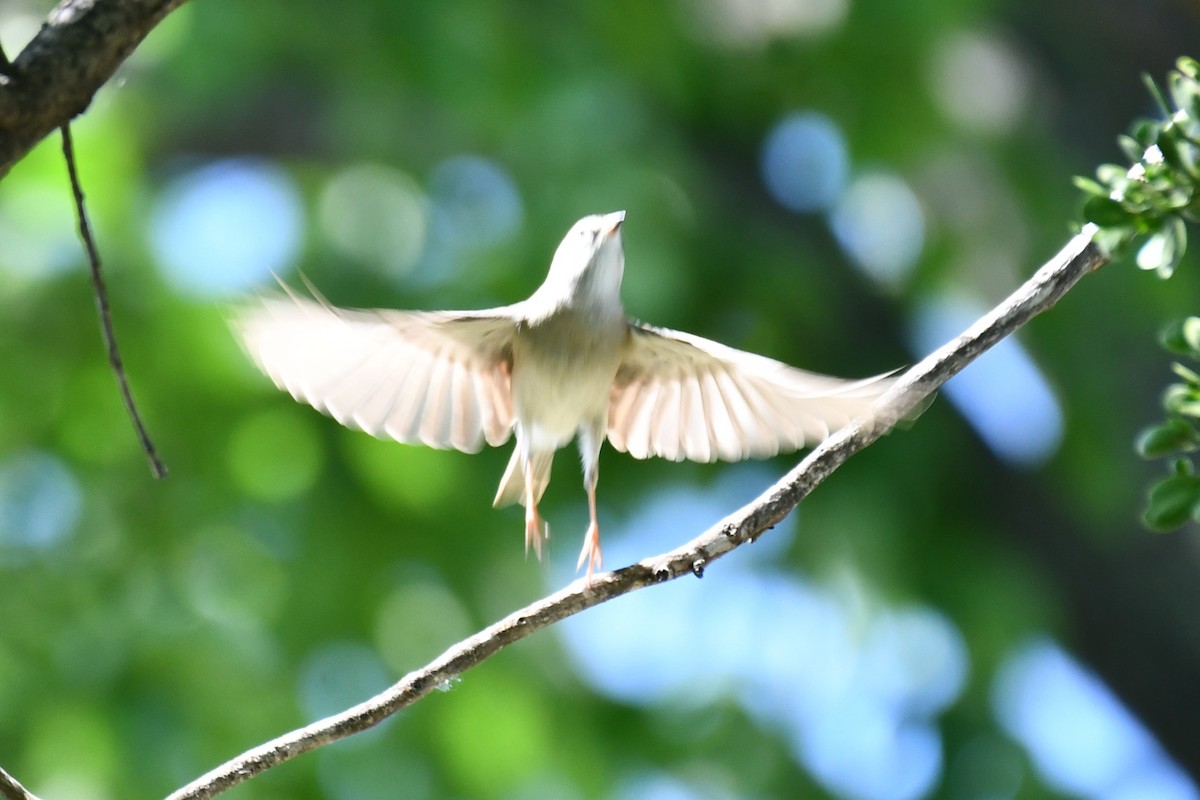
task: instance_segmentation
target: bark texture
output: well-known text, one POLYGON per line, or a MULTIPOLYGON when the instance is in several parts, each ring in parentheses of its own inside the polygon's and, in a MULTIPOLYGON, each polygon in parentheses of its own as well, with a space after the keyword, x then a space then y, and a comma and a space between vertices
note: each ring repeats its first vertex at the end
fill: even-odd
POLYGON ((158 22, 186 0, 64 0, 51 12, 39 33, 0 75, 0 180, 38 142, 85 110, 95 94, 158 22))

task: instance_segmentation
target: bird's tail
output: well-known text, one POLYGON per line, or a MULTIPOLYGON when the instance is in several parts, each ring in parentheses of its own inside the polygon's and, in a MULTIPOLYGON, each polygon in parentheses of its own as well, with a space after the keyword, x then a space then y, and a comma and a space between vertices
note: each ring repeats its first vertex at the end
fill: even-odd
MULTIPOLYGON (((514 450, 500 483, 493 505, 498 508, 516 503, 525 504, 526 485, 524 464, 521 458, 521 448, 517 446, 514 450)), ((539 502, 550 481, 554 451, 530 453, 534 502, 539 502)))

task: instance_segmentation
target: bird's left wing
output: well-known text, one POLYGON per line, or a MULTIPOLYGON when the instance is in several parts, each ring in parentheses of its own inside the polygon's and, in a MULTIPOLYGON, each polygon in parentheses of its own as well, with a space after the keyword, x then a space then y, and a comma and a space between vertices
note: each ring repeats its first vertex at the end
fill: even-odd
POLYGON ((869 414, 874 401, 894 382, 887 374, 859 380, 846 380, 800 370, 767 358, 738 350, 694 335, 631 322, 630 337, 611 392, 607 436, 614 447, 638 458, 657 456, 673 460, 733 461, 751 457, 765 457, 815 444, 856 417, 869 414))
POLYGON ((232 324, 255 363, 281 388, 347 426, 383 438, 469 452, 478 452, 484 441, 497 446, 508 439, 514 426, 510 386, 514 318, 505 307, 486 311, 424 312, 342 309, 289 292, 285 295, 269 296, 242 308, 232 324))

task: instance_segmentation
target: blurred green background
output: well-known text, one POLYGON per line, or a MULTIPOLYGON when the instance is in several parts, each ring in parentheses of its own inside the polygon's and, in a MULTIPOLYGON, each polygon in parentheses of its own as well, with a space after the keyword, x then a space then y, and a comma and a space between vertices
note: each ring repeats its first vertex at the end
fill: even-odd
MULTIPOLYGON (((489 508, 508 448, 469 457, 375 441, 294 403, 250 367, 225 325, 230 304, 281 276, 306 275, 338 305, 468 309, 516 301, 538 285, 559 238, 580 215, 624 208, 629 313, 816 370, 859 377, 913 362, 1003 297, 1068 238, 1078 205, 1070 178, 1120 156, 1113 140, 1136 115, 1154 113, 1139 74, 1163 75, 1178 55, 1197 54, 1200 12, 1186 0, 1023 3, 994 0, 670 0, 666 2, 203 2, 188 3, 158 27, 72 128, 132 386, 171 475, 153 482, 126 418, 104 356, 57 137, 46 141, 0 182, 0 763, 45 799, 160 796, 256 743, 370 696, 462 637, 569 580, 587 513, 573 452, 564 450, 543 510, 554 530, 549 564, 523 557, 521 511, 489 508)), ((1198 275, 1187 265, 1167 284, 1119 263, 1084 281, 1055 309, 956 380, 912 429, 890 435, 835 474, 783 526, 693 578, 650 589, 522 642, 373 732, 290 763, 234 791, 243 798, 849 798, 853 799, 1082 797, 1109 800, 1196 799, 1200 767, 1200 585, 1195 530, 1151 536, 1137 522, 1146 482, 1162 468, 1132 454, 1135 432, 1155 419, 1170 360, 1153 342, 1166 319, 1196 310, 1198 275)), ((640 462, 606 450, 598 495, 610 568, 680 544, 762 490, 796 458, 732 466, 640 462)), ((15 57, 52 4, 0 0, 0 44, 15 57)))

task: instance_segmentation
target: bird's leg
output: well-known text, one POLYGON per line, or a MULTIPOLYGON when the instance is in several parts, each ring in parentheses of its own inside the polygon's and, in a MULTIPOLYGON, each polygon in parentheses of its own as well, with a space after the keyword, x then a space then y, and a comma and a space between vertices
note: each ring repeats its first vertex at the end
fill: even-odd
POLYGON ((585 534, 583 547, 577 563, 577 572, 587 562, 587 576, 589 580, 594 571, 600 569, 602 565, 602 558, 596 508, 596 482, 594 478, 588 482, 587 490, 590 518, 589 526, 585 534))
POLYGON ((531 543, 539 562, 542 558, 543 539, 548 538, 549 534, 548 526, 538 512, 533 479, 532 459, 527 459, 524 466, 525 478, 525 506, 526 510, 525 525, 525 551, 527 556, 531 543))
POLYGON ((580 431, 580 446, 584 469, 584 480, 588 498, 589 510, 589 526, 585 534, 583 547, 577 563, 577 571, 587 562, 587 575, 589 580, 594 571, 601 568, 601 553, 596 504, 596 489, 598 478, 599 453, 604 437, 604 419, 599 419, 589 426, 582 427, 580 431))

